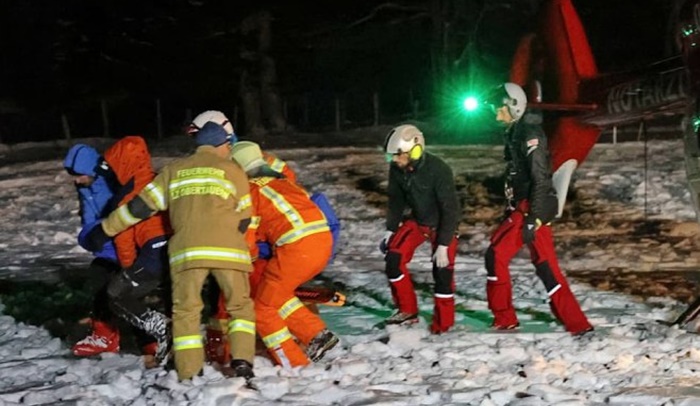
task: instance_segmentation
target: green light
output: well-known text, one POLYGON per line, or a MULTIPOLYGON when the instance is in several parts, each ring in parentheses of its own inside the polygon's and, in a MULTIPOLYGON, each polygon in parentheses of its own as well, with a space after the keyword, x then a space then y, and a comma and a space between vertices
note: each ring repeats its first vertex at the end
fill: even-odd
POLYGON ((465 110, 469 111, 473 111, 477 109, 479 104, 477 99, 475 97, 469 96, 463 102, 463 106, 465 110))

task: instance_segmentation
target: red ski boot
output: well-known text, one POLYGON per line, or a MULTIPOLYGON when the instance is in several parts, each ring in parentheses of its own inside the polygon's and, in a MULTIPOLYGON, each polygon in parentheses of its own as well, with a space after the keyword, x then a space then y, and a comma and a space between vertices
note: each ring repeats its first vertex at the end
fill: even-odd
POLYGON ((107 352, 117 353, 120 349, 120 333, 116 327, 104 321, 92 320, 92 334, 79 341, 72 347, 72 351, 75 356, 84 357, 92 356, 107 352))
POLYGON ((211 319, 206 329, 206 334, 205 351, 208 362, 215 362, 222 366, 226 366, 231 362, 230 353, 230 348, 227 335, 225 332, 228 320, 223 320, 211 319))

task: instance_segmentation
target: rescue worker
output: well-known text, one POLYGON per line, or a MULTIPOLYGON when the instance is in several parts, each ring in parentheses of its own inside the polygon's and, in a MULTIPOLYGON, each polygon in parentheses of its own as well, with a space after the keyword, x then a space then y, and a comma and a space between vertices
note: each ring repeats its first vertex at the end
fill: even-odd
MULTIPOLYGON (((234 144, 239 141, 236 135, 235 135, 233 126, 227 117, 221 111, 213 110, 208 110, 195 117, 187 129, 188 135, 194 135, 205 124, 210 121, 215 122, 223 126, 227 133, 232 136, 232 141, 234 144)), ((297 183, 296 173, 287 163, 271 153, 263 150, 263 158, 272 170, 281 174, 287 179, 293 183, 297 183)))
POLYGON ((541 113, 527 110, 527 99, 522 87, 513 83, 505 83, 497 88, 490 100, 498 122, 505 126, 504 140, 505 144, 506 180, 507 216, 492 235, 485 257, 487 276, 486 288, 489 307, 494 315, 493 329, 516 329, 519 324, 512 300, 512 288, 509 267, 510 262, 524 244, 528 246, 536 274, 543 282, 550 300, 552 312, 572 335, 582 334, 593 329, 580 307, 559 267, 555 251, 550 223, 555 218, 558 208, 556 192, 552 183, 552 171, 546 136, 543 131, 541 113))
MULTIPOLYGON (((229 345, 225 338, 228 321, 223 299, 214 281, 209 278, 207 289, 207 295, 210 312, 210 316, 206 326, 205 345, 205 352, 208 360, 223 365, 229 363, 229 345)), ((234 144, 239 141, 232 124, 225 114, 216 110, 207 110, 196 116, 188 127, 186 132, 193 137, 203 125, 210 121, 220 124, 231 137, 234 144)), ((251 298, 253 295, 253 290, 260 278, 265 267, 265 262, 272 254, 269 244, 265 242, 258 242, 259 250, 257 260, 253 263, 254 268, 250 275, 251 289, 251 298)), ((263 156, 270 168, 279 173, 290 181, 296 183, 296 174, 291 166, 271 153, 263 152, 263 156)))
POLYGON ((401 125, 392 129, 386 137, 384 150, 390 163, 388 189, 388 205, 385 235, 380 244, 380 250, 385 254, 386 272, 397 311, 384 322, 388 324, 409 324, 417 322, 418 310, 417 300, 407 265, 413 257, 415 250, 426 241, 431 244, 434 286, 434 310, 430 331, 435 334, 447 332, 454 324, 455 313, 454 292, 454 265, 458 241, 456 233, 461 212, 451 168, 440 158, 425 151, 425 140, 421 131, 413 125, 401 125), (404 217, 404 209, 410 209, 409 215, 404 217))
MULTIPOLYGON (((120 333, 113 321, 113 315, 109 308, 107 290, 107 284, 112 275, 120 269, 113 241, 109 240, 92 251, 94 258, 89 267, 86 277, 86 284, 87 290, 92 292, 93 300, 90 322, 92 327, 89 335, 75 344, 72 348, 73 354, 77 356, 91 356, 106 352, 120 352, 120 333)), ((111 210, 109 206, 114 194, 107 175, 109 169, 99 167, 103 160, 99 152, 91 146, 84 144, 76 144, 68 151, 63 163, 64 168, 72 177, 77 191, 79 202, 79 212, 82 228, 78 238, 79 244, 86 249, 84 239, 88 232, 94 228, 102 217, 111 210)))
POLYGON ((88 239, 92 246, 100 246, 104 241, 159 211, 168 210, 173 233, 168 245, 173 304, 172 334, 175 365, 180 380, 190 379, 202 370, 204 361, 203 341, 200 331, 200 318, 203 307, 201 292, 206 275, 213 274, 226 299, 226 306, 230 319, 228 329, 232 355, 231 367, 233 375, 249 379, 254 376, 252 365, 255 349, 255 312, 249 294, 248 274, 251 270, 251 259, 245 236, 251 220, 251 203, 247 178, 241 168, 228 159, 231 146, 231 138, 224 127, 214 122, 208 122, 196 133, 195 140, 198 147, 194 154, 166 165, 139 195, 110 214, 102 224, 91 231, 88 239))
POLYGON ((309 195, 304 189, 284 178, 265 163, 259 146, 252 142, 240 142, 233 145, 231 156, 249 175, 253 208, 253 220, 247 236, 253 259, 258 255, 257 241, 268 242, 273 248, 272 257, 268 259, 256 288, 254 299, 257 322, 257 331, 273 359, 284 367, 294 367, 306 365, 311 361, 318 361, 339 342, 338 337, 327 329, 322 319, 307 308, 295 295, 295 289, 313 278, 323 270, 331 257, 333 240, 327 221, 322 211, 311 200, 309 195), (306 347, 306 352, 294 341, 295 337, 306 347))
MULTIPOLYGON (((170 347, 170 319, 163 313, 152 308, 146 302, 147 297, 158 298, 161 306, 170 309, 167 246, 167 240, 171 232, 166 213, 160 212, 118 234, 114 238, 121 271, 114 275, 108 285, 109 304, 113 311, 136 328, 150 336, 150 340, 146 341, 137 333, 137 340, 141 338, 140 346, 145 350, 147 368, 157 366, 165 359, 170 347)), ((119 207, 134 198, 155 176, 151 163, 151 158, 145 140, 139 136, 128 136, 121 139, 105 151, 104 159, 114 175, 117 187, 115 191, 119 207)))

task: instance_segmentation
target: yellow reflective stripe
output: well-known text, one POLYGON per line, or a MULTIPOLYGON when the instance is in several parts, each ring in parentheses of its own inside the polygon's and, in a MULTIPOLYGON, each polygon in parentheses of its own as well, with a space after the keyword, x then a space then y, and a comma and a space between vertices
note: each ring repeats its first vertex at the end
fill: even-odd
POLYGON ((279 346, 285 341, 292 339, 292 337, 287 327, 280 330, 262 338, 264 343, 267 348, 274 348, 279 346))
POLYGON ((278 311, 279 315, 284 319, 286 319, 293 313, 300 308, 304 306, 302 302, 296 297, 294 297, 287 301, 278 311))
POLYGON ((330 231, 327 222, 323 220, 316 221, 307 223, 300 227, 295 228, 289 231, 284 234, 276 241, 276 245, 279 246, 297 241, 298 240, 309 235, 326 231, 330 231))
POLYGON ((228 335, 233 333, 238 332, 246 333, 254 335, 256 334, 255 328, 255 323, 251 321, 247 320, 240 319, 236 319, 229 322, 228 327, 228 335))
POLYGON ((183 196, 194 195, 215 195, 220 196, 225 199, 231 195, 236 193, 236 187, 228 180, 209 177, 197 177, 190 177, 180 180, 174 180, 169 183, 169 194, 171 199, 176 199, 183 196))
POLYGON ((173 338, 173 350, 176 351, 186 350, 190 349, 203 348, 203 339, 201 335, 191 335, 187 336, 181 336, 173 338))
POLYGON ((140 220, 132 215, 129 210, 127 204, 120 206, 117 210, 117 215, 122 223, 128 226, 131 226, 139 222, 140 220))
POLYGON ((287 201, 283 196, 267 186, 260 188, 261 193, 270 200, 280 213, 282 213, 295 228, 304 224, 304 220, 297 210, 290 204, 287 201))
POLYGON ((250 207, 252 207, 252 199, 249 193, 245 195, 240 198, 240 199, 236 208, 236 211, 239 212, 244 210, 250 207))
POLYGON ((249 229, 257 229, 259 226, 261 221, 261 217, 259 216, 255 216, 251 217, 251 222, 249 226, 249 229))
POLYGON ((287 164, 283 161, 277 158, 273 158, 272 162, 270 163, 269 164, 270 168, 277 172, 281 173, 286 165, 287 164))
POLYGON ((144 190, 159 211, 163 211, 167 209, 167 206, 163 190, 153 183, 148 183, 144 188, 144 190))
POLYGON ((192 247, 173 253, 170 257, 170 264, 171 266, 180 264, 188 261, 199 260, 206 260, 227 261, 237 263, 251 264, 251 258, 248 250, 233 249, 217 247, 192 247))

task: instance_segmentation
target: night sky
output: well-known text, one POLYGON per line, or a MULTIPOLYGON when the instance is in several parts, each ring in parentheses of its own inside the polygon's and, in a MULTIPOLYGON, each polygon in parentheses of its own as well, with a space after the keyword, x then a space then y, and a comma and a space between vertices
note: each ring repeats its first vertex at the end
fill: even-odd
MULTIPOLYGON (((450 43, 445 52, 455 77, 476 69, 487 80, 504 80, 518 37, 528 29, 540 0, 402 1, 387 3, 366 0, 233 2, 229 0, 166 0, 146 1, 124 0, 5 0, 0 18, 1 42, 0 81, 0 136, 4 142, 60 137, 60 114, 69 115, 75 137, 100 133, 99 100, 109 100, 115 132, 152 132, 153 100, 162 99, 164 119, 172 133, 183 122, 185 110, 216 108, 231 112, 237 105, 241 73, 251 67, 246 55, 257 50, 257 34, 245 30, 245 18, 266 9, 272 17, 272 46, 268 53, 275 61, 280 95, 291 98, 307 93, 319 99, 340 93, 351 99, 380 91, 387 105, 402 109, 409 92, 430 107, 435 84, 431 74, 432 25, 430 5, 441 4, 449 9, 450 43)), ((601 70, 619 69, 660 59, 668 52, 667 21, 671 1, 658 0, 637 1, 575 0, 601 70)))

